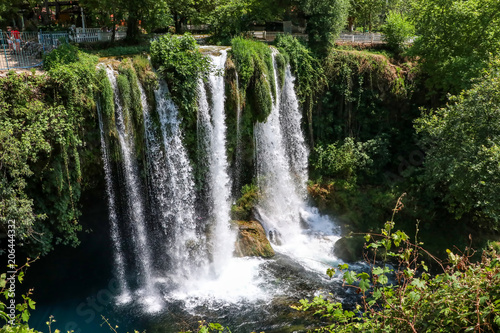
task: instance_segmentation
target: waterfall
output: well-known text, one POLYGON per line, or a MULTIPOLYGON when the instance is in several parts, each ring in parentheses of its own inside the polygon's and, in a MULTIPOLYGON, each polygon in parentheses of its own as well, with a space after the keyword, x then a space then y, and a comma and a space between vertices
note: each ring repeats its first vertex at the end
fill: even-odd
POLYGON ((294 87, 294 83, 295 79, 292 74, 289 63, 285 70, 285 78, 282 96, 281 106, 279 115, 281 130, 285 139, 284 144, 288 158, 291 171, 298 194, 302 197, 306 197, 306 185, 308 178, 308 157, 309 153, 307 148, 301 128, 301 123, 302 117, 294 87))
MULTIPOLYGON (((234 258, 233 253, 237 235, 231 227, 231 209, 232 191, 239 190, 243 166, 242 155, 244 149, 241 130, 242 114, 239 92, 236 101, 236 134, 235 155, 233 159, 232 180, 229 174, 227 131, 225 108, 226 103, 224 72, 227 56, 226 51, 222 49, 218 55, 210 55, 212 70, 205 80, 199 79, 197 89, 198 99, 197 126, 198 154, 197 169, 200 188, 196 189, 194 171, 186 148, 183 143, 182 122, 178 109, 171 98, 166 82, 161 80, 154 94, 155 103, 151 104, 142 85, 138 81, 144 124, 145 170, 140 170, 136 154, 134 126, 122 105, 115 71, 109 66, 106 71, 113 90, 117 148, 121 156, 121 171, 117 175, 123 177, 115 193, 101 111, 98 109, 104 167, 116 274, 122 292, 121 303, 138 300, 150 312, 158 312, 169 300, 182 301, 187 306, 195 307, 213 299, 234 303, 241 299, 250 300, 269 299, 271 293, 280 291, 267 282, 276 280, 273 274, 266 270, 266 261, 260 258, 234 258)), ((275 250, 303 263, 301 256, 327 262, 331 261, 330 251, 335 240, 331 231, 333 222, 308 206, 306 188, 308 152, 301 127, 302 116, 294 87, 294 78, 289 66, 286 67, 284 85, 280 86, 273 52, 274 80, 275 94, 271 94, 273 109, 265 122, 254 124, 254 149, 257 182, 261 196, 256 209, 256 216, 261 222, 275 250)), ((235 90, 239 90, 237 73, 235 90)), ((324 272, 324 266, 315 271, 324 272)))
MULTIPOLYGON (((303 140, 292 145, 287 143, 285 133, 283 131, 280 119, 286 119, 280 114, 290 111, 282 109, 282 92, 278 82, 278 77, 275 59, 273 54, 274 74, 276 94, 276 98, 273 99, 272 110, 266 121, 255 125, 254 133, 256 145, 257 181, 263 197, 259 204, 258 213, 271 241, 278 244, 301 232, 300 223, 300 211, 304 205, 304 200, 299 191, 300 186, 292 174, 290 165, 298 165, 287 154, 286 146, 295 148, 304 144, 303 140)), ((302 137, 300 130, 300 113, 297 108, 292 110, 295 114, 286 118, 298 117, 299 127, 289 126, 285 128, 290 131, 299 130, 293 137, 302 137)), ((286 100, 291 99, 285 95, 286 100)), ((291 75, 286 78, 290 80, 291 75)))
POLYGON ((228 165, 226 153, 226 131, 224 107, 225 95, 224 77, 220 74, 224 72, 226 57, 226 51, 222 50, 219 56, 210 56, 213 67, 208 79, 210 102, 204 82, 200 79, 198 86, 199 94, 199 105, 198 118, 201 136, 198 140, 202 139, 207 150, 208 179, 210 210, 210 214, 213 218, 212 222, 213 226, 210 243, 213 260, 213 271, 217 274, 230 259, 234 250, 235 234, 230 228, 230 179, 228 175, 228 165))
POLYGON ((294 78, 288 65, 285 70, 285 81, 283 87, 279 87, 276 62, 273 51, 273 57, 276 97, 273 101, 272 110, 266 121, 255 125, 254 134, 256 150, 257 178, 262 197, 258 204, 257 211, 259 217, 275 250, 288 254, 306 266, 318 270, 325 270, 321 262, 328 263, 334 262, 335 258, 331 252, 334 244, 339 237, 334 223, 327 217, 319 214, 317 208, 311 207, 307 204, 307 191, 306 187, 307 175, 308 151, 300 125, 302 117, 294 88, 294 78))
MULTIPOLYGON (((144 206, 139 175, 139 169, 135 157, 135 149, 132 137, 127 131, 117 83, 114 71, 108 67, 107 74, 114 92, 115 112, 115 116, 118 135, 119 146, 121 153, 127 201, 127 205, 126 209, 129 220, 129 224, 132 230, 132 239, 136 262, 139 272, 137 273, 140 277, 141 293, 145 301, 149 302, 148 296, 155 295, 153 282, 151 254, 150 253, 146 227, 144 206)), ((127 126, 129 129, 133 126, 127 126)))
POLYGON ((122 241, 119 229, 118 219, 116 210, 117 210, 115 201, 116 197, 114 192, 112 174, 107 145, 106 143, 101 112, 101 105, 99 101, 97 103, 97 109, 100 133, 102 158, 104 166, 106 190, 108 206, 108 213, 110 224, 110 230, 114 254, 114 268, 120 290, 119 303, 128 303, 131 299, 128 285, 125 274, 125 269, 124 254, 122 248, 122 241))
POLYGON ((189 278, 196 270, 205 265, 206 258, 204 240, 202 236, 196 234, 195 208, 194 204, 195 192, 192 170, 185 147, 182 142, 182 133, 180 127, 180 121, 177 108, 173 102, 168 96, 168 87, 164 81, 160 81, 159 87, 155 92, 157 113, 158 113, 164 153, 163 167, 155 171, 165 182, 156 182, 156 193, 161 193, 160 199, 161 209, 161 223, 165 232, 166 253, 171 259, 171 273, 179 279, 189 278))

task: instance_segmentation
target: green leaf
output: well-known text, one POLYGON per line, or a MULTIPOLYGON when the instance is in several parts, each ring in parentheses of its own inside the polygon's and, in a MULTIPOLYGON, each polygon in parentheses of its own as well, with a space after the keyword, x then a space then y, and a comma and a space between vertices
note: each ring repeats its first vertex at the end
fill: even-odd
POLYGON ((381 275, 378 277, 378 281, 380 284, 384 284, 383 285, 388 283, 388 279, 386 275, 381 275))
POLYGON ((348 271, 344 273, 344 278, 348 284, 352 285, 356 279, 356 273, 353 271, 348 271))
POLYGON ((363 291, 365 291, 370 288, 370 280, 368 279, 361 279, 359 283, 359 288, 363 291))
POLYGON ((26 310, 27 311, 23 311, 22 314, 22 320, 27 323, 30 317, 30 315, 28 311, 26 310))
POLYGON ((35 306, 36 302, 31 299, 28 299, 28 303, 30 308, 34 310, 35 308, 35 306))
POLYGON ((425 288, 426 284, 426 282, 418 278, 415 278, 411 283, 411 285, 416 286, 416 287, 421 289, 425 288))

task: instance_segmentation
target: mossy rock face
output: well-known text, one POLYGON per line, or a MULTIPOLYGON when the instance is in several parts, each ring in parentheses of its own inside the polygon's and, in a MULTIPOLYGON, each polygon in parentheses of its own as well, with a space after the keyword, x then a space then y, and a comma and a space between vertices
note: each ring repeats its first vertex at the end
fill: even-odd
POLYGON ((347 262, 353 262, 358 261, 363 259, 363 253, 365 240, 364 237, 359 235, 360 236, 355 236, 343 237, 336 242, 334 248, 334 254, 337 258, 347 262))
POLYGON ((268 258, 273 257, 275 253, 268 240, 264 229, 260 223, 256 221, 235 221, 238 227, 238 235, 235 246, 235 256, 240 257, 248 256, 255 257, 261 257, 268 258))

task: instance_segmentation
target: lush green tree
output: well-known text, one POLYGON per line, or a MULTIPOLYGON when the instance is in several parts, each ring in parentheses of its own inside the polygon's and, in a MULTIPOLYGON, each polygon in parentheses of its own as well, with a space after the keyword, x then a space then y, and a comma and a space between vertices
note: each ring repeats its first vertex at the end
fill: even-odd
POLYGON ((496 0, 427 0, 416 3, 413 12, 419 37, 415 42, 412 53, 420 58, 423 71, 428 75, 427 86, 434 94, 449 92, 456 95, 463 89, 470 87, 471 78, 477 77, 486 66, 491 56, 500 55, 500 2, 496 0))
POLYGON ((396 11, 391 11, 387 16, 386 21, 382 28, 384 35, 384 39, 387 43, 390 48, 398 53, 401 53, 407 48, 410 38, 414 37, 415 32, 415 28, 413 24, 406 15, 396 11))
POLYGON ((290 8, 290 2, 286 0, 271 2, 263 0, 216 0, 214 9, 207 17, 207 22, 210 23, 215 34, 220 37, 232 37, 246 31, 251 30, 251 23, 257 23, 262 24, 267 21, 282 20, 288 8, 290 8))
POLYGON ((355 22, 359 25, 363 27, 363 29, 371 32, 374 26, 380 23, 386 4, 386 0, 351 0, 350 2, 351 4, 349 12, 349 17, 355 22))
POLYGON ((417 120, 416 127, 421 136, 424 145, 428 147, 427 155, 424 163, 425 173, 421 180, 422 184, 446 204, 446 208, 458 218, 465 216, 471 216, 477 226, 499 230, 500 226, 500 80, 499 72, 500 62, 496 61, 488 73, 469 90, 457 96, 450 99, 449 105, 444 108, 428 113, 417 120))
POLYGON ((347 24, 347 20, 349 7, 349 0, 301 0, 299 6, 304 13, 307 20, 307 31, 311 48, 319 54, 325 55, 328 49, 332 46, 336 38, 340 33, 343 27, 347 24))

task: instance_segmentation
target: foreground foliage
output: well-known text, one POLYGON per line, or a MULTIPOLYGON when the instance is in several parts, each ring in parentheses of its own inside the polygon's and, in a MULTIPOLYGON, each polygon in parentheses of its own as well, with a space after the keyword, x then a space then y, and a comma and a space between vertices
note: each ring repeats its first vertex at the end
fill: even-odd
MULTIPOLYGON (((322 317, 326 324, 313 330, 323 332, 347 332, 360 331, 383 332, 451 332, 466 331, 496 332, 500 327, 500 254, 492 248, 483 252, 481 261, 476 263, 469 262, 472 250, 468 249, 465 253, 456 254, 448 250, 449 264, 445 267, 435 258, 423 249, 415 235, 415 242, 411 242, 409 236, 403 232, 394 230, 394 216, 403 206, 401 197, 394 209, 391 221, 387 222, 379 234, 366 234, 365 239, 371 254, 367 259, 370 266, 369 272, 359 272, 349 271, 347 263, 339 265, 338 270, 343 272, 344 285, 356 289, 361 296, 361 304, 351 311, 343 309, 342 304, 333 300, 318 296, 311 301, 301 300, 301 304, 292 308, 302 311, 314 311, 313 315, 322 317), (422 255, 432 260, 442 270, 441 274, 431 275, 422 255)), ((332 267, 327 272, 331 278, 336 272, 332 267)))

